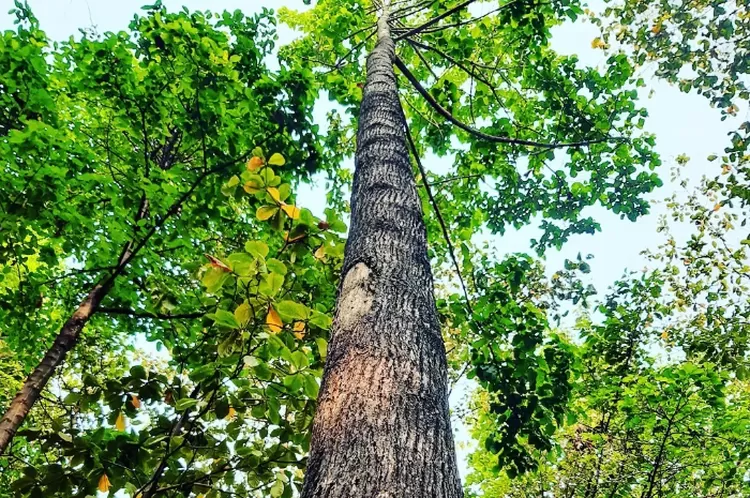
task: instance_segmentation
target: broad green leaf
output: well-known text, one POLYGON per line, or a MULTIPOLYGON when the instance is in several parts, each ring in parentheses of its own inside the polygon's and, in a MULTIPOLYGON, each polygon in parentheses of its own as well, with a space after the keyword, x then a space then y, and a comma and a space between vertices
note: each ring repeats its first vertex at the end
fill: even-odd
POLYGON ((245 251, 258 258, 262 260, 268 255, 269 251, 269 247, 265 242, 259 241, 249 241, 245 243, 245 251))
POLYGON ((273 153, 275 154, 272 154, 268 161, 269 166, 270 165, 277 166, 282 166, 285 164, 285 160, 283 156, 282 155, 278 153, 273 153))

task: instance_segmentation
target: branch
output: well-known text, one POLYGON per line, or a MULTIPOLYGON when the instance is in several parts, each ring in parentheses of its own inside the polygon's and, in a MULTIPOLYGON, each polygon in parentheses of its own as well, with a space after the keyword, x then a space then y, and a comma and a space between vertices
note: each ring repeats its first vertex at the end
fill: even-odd
POLYGON ((410 30, 398 36, 394 40, 394 42, 402 39, 409 36, 420 33, 423 30, 437 23, 443 19, 461 10, 469 5, 476 0, 465 0, 464 2, 452 8, 440 15, 426 22, 421 25, 410 30))
POLYGON ((454 117, 451 113, 441 106, 424 88, 397 56, 394 63, 409 81, 422 96, 439 114, 459 128, 475 136, 492 142, 533 147, 541 147, 550 149, 570 147, 583 147, 598 143, 610 141, 617 141, 622 142, 628 140, 623 137, 608 137, 584 141, 565 143, 545 143, 521 139, 517 139, 492 135, 485 133, 470 126, 454 117))
POLYGON ((457 273, 466 302, 467 309, 472 317, 473 312, 468 293, 455 253, 445 221, 441 213, 437 202, 427 181, 427 174, 422 164, 409 128, 405 115, 402 110, 402 116, 404 123, 408 143, 422 178, 422 182, 430 202, 433 207, 448 248, 450 257, 457 273))
POLYGON ((426 67, 437 83, 439 78, 434 71, 431 66, 419 50, 412 40, 407 40, 412 44, 412 48, 420 60, 426 67))
POLYGON ((443 184, 461 180, 468 179, 480 178, 484 176, 483 174, 469 174, 471 175, 460 176, 456 176, 429 183, 429 185, 433 187, 443 184))
POLYGON ((454 28, 473 23, 500 11, 503 7, 515 2, 508 2, 508 3, 489 12, 479 16, 459 22, 440 26, 430 29, 425 29, 421 31, 417 34, 433 33, 447 29, 454 28))
POLYGON ((102 313, 113 315, 123 315, 135 318, 141 318, 167 320, 176 319, 194 319, 203 317, 206 312, 198 312, 177 314, 159 313, 143 311, 132 310, 125 308, 113 308, 101 307, 97 310, 102 313))

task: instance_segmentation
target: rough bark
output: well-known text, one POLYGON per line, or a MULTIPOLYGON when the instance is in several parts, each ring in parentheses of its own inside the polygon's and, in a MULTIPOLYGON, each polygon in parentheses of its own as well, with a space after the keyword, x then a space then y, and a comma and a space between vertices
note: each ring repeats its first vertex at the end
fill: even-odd
POLYGON ((378 23, 378 41, 367 62, 367 80, 363 91, 355 163, 351 224, 328 357, 322 382, 302 498, 454 498, 462 496, 449 417, 446 356, 434 301, 432 275, 426 249, 426 230, 407 151, 402 115, 393 67, 394 48, 384 11, 378 23))

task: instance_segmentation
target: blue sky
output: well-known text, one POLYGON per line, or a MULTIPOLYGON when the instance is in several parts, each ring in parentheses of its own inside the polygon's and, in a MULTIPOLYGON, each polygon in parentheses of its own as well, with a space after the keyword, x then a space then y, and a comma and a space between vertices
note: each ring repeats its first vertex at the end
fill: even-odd
MULTIPOLYGON (((661 173, 666 185, 650 197, 654 200, 662 199, 682 188, 669 182, 669 171, 678 155, 684 154, 692 158, 681 174, 696 181, 700 176, 718 173, 719 163, 708 163, 705 159, 710 153, 719 153, 727 143, 726 133, 738 125, 730 120, 721 123, 718 111, 710 108, 704 99, 696 95, 684 95, 674 88, 650 78, 649 69, 645 68, 642 75, 649 86, 644 93, 644 99, 652 88, 654 93, 645 103, 650 115, 647 121, 647 130, 656 134, 658 150, 662 156, 664 167, 661 173)), ((604 228, 599 234, 574 237, 561 251, 550 251, 547 256, 550 273, 560 268, 565 258, 574 259, 577 253, 594 255, 590 280, 601 293, 627 270, 639 270, 645 265, 640 251, 649 248, 654 249, 662 241, 656 232, 657 218, 665 212, 663 205, 654 205, 651 214, 632 223, 602 209, 594 209, 590 212, 604 228)), ((135 12, 151 0, 28 0, 49 38, 60 40, 79 35, 78 29, 95 25, 99 32, 124 30, 135 12)), ((562 54, 578 54, 583 64, 600 67, 606 59, 604 52, 590 48, 591 40, 597 36, 596 27, 580 23, 561 26, 554 31, 553 46, 562 54)), ((170 9, 179 9, 183 4, 192 10, 211 10, 215 11, 240 9, 247 13, 258 10, 262 7, 277 8, 283 5, 292 8, 305 8, 301 0, 167 0, 163 3, 170 9)), ((506 252, 527 251, 529 238, 533 236, 534 228, 493 238, 492 243, 499 256, 506 252)), ((324 190, 321 185, 303 188, 300 194, 300 204, 321 213, 324 190)), ((426 166, 446 171, 450 168, 450 160, 427 157, 424 162, 426 166)), ((280 30, 280 43, 291 40, 295 34, 282 26, 280 30)), ((11 17, 3 13, 0 18, 0 29, 12 28, 11 17)), ((316 115, 322 117, 330 104, 325 100, 316 109, 316 115)), ((676 229, 677 236, 687 237, 691 230, 687 226, 676 229)), ((466 440, 466 430, 459 426, 458 440, 466 440)), ((458 397, 466 392, 465 387, 457 392, 458 397)), ((479 5, 479 11, 491 7, 479 5)), ((461 458, 465 457, 465 451, 459 451, 461 458)))

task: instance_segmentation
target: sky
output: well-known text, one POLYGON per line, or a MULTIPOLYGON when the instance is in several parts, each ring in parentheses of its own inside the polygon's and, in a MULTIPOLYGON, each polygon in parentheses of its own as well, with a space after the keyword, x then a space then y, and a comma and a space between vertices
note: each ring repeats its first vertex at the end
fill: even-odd
MULTIPOLYGON (((706 161, 708 154, 721 152, 727 143, 727 133, 737 126, 735 120, 721 121, 718 110, 710 108, 706 100, 694 94, 687 95, 668 85, 651 78, 646 67, 643 76, 648 86, 643 98, 653 89, 652 97, 642 101, 650 113, 645 128, 656 135, 657 151, 661 154, 664 165, 660 174, 666 185, 650 196, 650 200, 664 199, 682 188, 669 182, 669 169, 675 165, 675 158, 683 153, 691 159, 681 174, 695 182, 702 176, 718 173, 719 164, 706 161)), ((602 209, 593 208, 588 212, 602 225, 602 231, 594 235, 575 236, 560 251, 550 250, 546 256, 548 271, 553 272, 561 268, 565 259, 574 259, 578 253, 595 255, 591 263, 590 283, 602 292, 627 270, 640 270, 646 262, 640 253, 645 249, 655 249, 663 241, 656 231, 658 217, 666 212, 664 206, 656 204, 650 214, 632 223, 602 209)), ((152 0, 28 0, 43 29, 52 40, 62 40, 79 35, 78 29, 93 26, 100 32, 124 30, 135 13, 152 0)), ((578 23, 564 25, 553 30, 553 47, 562 54, 577 54, 584 65, 603 66, 607 56, 604 52, 591 48, 591 41, 599 34, 593 25, 578 23)), ((174 11, 185 5, 191 10, 207 10, 218 11, 239 9, 246 13, 258 11, 263 7, 274 8, 284 6, 294 9, 305 8, 301 0, 165 0, 164 5, 174 11)), ((506 253, 528 251, 528 240, 535 235, 530 227, 518 233, 512 232, 490 239, 498 257, 506 253)), ((322 213, 324 193, 322 185, 302 187, 298 197, 299 204, 310 208, 318 215, 322 213)), ((450 160, 427 157, 423 161, 428 169, 450 171, 450 160)), ((12 29, 12 18, 4 12, 13 4, 10 0, 0 0, 0 5, 8 6, 0 10, 0 30, 12 29)), ((290 41, 295 33, 281 25, 279 29, 280 44, 290 41)), ((453 391, 452 404, 458 403, 468 390, 466 385, 453 391)), ((330 105, 326 100, 316 107, 316 118, 322 118, 330 105)), ((457 441, 466 441, 468 437, 465 427, 457 426, 457 441)), ((466 470, 465 459, 467 452, 458 445, 462 472, 466 470)), ((689 236, 689 227, 683 226, 674 231, 679 238, 689 236)), ((480 14, 491 6, 478 6, 480 14)))

